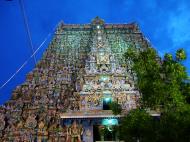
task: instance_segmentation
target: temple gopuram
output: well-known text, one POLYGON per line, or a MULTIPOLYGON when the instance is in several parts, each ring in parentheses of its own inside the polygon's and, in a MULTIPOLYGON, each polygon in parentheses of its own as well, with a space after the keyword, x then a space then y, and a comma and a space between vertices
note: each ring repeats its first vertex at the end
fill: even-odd
POLYGON ((136 79, 136 75, 131 69, 131 62, 126 60, 123 56, 129 46, 134 46, 141 49, 151 46, 135 23, 127 24, 108 24, 98 17, 95 17, 90 24, 64 24, 62 21, 57 28, 53 38, 40 60, 32 71, 27 74, 25 82, 17 87, 13 90, 11 99, 0 107, 0 142, 87 142, 110 141, 118 141, 118 133, 113 128, 114 125, 118 125, 123 114, 127 114, 130 110, 138 107, 140 94, 135 85, 136 79), (122 115, 114 115, 110 108, 110 103, 115 101, 122 106, 122 115), (106 134, 104 130, 108 130, 106 134))

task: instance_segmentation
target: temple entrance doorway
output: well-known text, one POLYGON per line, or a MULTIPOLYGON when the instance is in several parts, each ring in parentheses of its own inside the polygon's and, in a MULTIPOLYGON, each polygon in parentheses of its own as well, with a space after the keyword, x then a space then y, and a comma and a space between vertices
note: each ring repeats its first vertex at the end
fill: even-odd
POLYGON ((95 125, 93 127, 93 142, 101 142, 105 141, 109 142, 108 141, 112 142, 117 140, 117 133, 113 127, 113 126, 96 125, 95 125))
POLYGON ((99 130, 99 125, 93 125, 93 142, 100 141, 101 139, 101 132, 99 130))

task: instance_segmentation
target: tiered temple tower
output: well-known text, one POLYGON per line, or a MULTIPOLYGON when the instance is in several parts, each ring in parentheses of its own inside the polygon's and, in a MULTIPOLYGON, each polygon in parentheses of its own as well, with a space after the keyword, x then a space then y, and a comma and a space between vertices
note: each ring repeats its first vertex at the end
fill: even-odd
POLYGON ((135 74, 131 69, 131 62, 124 59, 123 55, 129 46, 134 46, 137 48, 147 48, 149 44, 140 31, 136 24, 107 24, 97 16, 90 24, 71 25, 62 23, 59 25, 52 41, 43 56, 35 68, 27 76, 26 81, 21 85, 16 87, 12 94, 12 98, 0 107, 0 141, 11 142, 47 141, 54 142, 86 142, 116 140, 118 133, 113 131, 112 126, 118 124, 120 119, 121 115, 113 115, 109 105, 113 101, 118 102, 123 108, 122 114, 124 114, 138 106, 138 102, 140 95, 138 91, 135 87, 135 74), (103 133, 104 129, 108 129, 108 133, 103 133))

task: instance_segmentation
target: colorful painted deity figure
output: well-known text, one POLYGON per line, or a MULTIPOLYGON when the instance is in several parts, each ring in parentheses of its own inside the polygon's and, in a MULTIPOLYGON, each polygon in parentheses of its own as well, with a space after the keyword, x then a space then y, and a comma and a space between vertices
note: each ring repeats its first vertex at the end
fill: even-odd
POLYGON ((87 129, 85 135, 86 135, 87 141, 91 141, 90 140, 92 136, 92 131, 91 133, 90 129, 87 129))
POLYGON ((67 142, 82 142, 81 137, 83 133, 83 129, 81 125, 78 125, 76 121, 74 121, 72 125, 68 128, 68 133, 67 142))
POLYGON ((0 127, 0 131, 2 131, 3 130, 5 126, 4 115, 2 114, 0 114, 0 125, 1 123, 0 127))

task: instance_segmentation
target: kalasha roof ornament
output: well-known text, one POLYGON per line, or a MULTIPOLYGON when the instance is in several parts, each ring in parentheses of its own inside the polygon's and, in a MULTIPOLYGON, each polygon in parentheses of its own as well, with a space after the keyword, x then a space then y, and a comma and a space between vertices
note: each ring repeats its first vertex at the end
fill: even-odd
POLYGON ((97 16, 97 17, 94 18, 91 23, 94 25, 103 25, 104 24, 104 20, 97 16))

